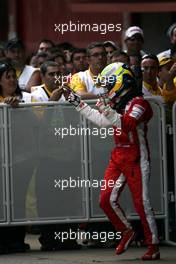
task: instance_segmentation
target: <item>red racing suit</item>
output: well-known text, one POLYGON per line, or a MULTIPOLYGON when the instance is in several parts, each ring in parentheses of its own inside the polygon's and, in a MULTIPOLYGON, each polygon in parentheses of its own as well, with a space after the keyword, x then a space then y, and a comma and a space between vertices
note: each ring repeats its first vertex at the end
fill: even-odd
POLYGON ((110 161, 105 173, 104 180, 108 181, 112 180, 116 184, 112 185, 106 184, 107 187, 101 191, 100 198, 100 206, 116 229, 117 230, 122 232, 131 226, 118 202, 120 194, 124 188, 126 183, 128 184, 136 210, 141 220, 144 231, 145 238, 147 244, 158 244, 158 237, 156 225, 150 201, 149 192, 149 185, 150 167, 149 152, 147 140, 147 124, 153 114, 150 104, 142 97, 135 97, 127 104, 123 114, 119 114, 109 106, 105 106, 100 100, 97 105, 101 111, 93 109, 82 101, 77 108, 77 110, 88 119, 97 125, 103 127, 111 125, 114 129, 114 139, 116 145, 112 152, 110 161), (121 129, 121 133, 119 133, 119 128, 121 129), (118 127, 118 134, 116 132, 118 127))

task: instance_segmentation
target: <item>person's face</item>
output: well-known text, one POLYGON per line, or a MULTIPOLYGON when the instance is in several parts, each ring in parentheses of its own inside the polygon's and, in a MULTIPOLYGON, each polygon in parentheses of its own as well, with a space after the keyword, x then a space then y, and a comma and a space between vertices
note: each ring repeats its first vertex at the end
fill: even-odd
POLYGON ((63 49, 63 52, 65 56, 67 62, 70 62, 71 55, 71 51, 69 50, 63 49))
POLYGON ((168 81, 167 80, 169 71, 173 64, 173 62, 171 61, 167 63, 159 68, 159 72, 158 75, 160 80, 164 82, 168 81))
POLYGON ((41 57, 43 56, 37 58, 37 67, 39 67, 45 62, 47 58, 45 57, 41 57))
POLYGON ((113 56, 111 59, 112 64, 113 63, 116 62, 121 62, 126 64, 129 65, 129 61, 127 56, 121 55, 117 56, 113 56))
POLYGON ((8 72, 6 71, 4 72, 0 80, 0 85, 2 90, 2 94, 6 96, 10 96, 14 95, 15 91, 17 87, 17 80, 16 73, 12 70, 8 71, 8 72))
POLYGON ((5 53, 7 58, 11 59, 12 61, 12 65, 13 63, 14 67, 23 65, 24 61, 24 50, 19 48, 14 48, 7 50, 5 53))
POLYGON ((52 45, 49 43, 41 42, 39 46, 38 52, 47 52, 50 47, 51 49, 52 45))
POLYGON ((76 71, 85 71, 88 67, 87 58, 86 53, 82 52, 83 53, 79 52, 81 53, 75 53, 73 57, 73 65, 76 71))
POLYGON ((105 67, 107 63, 107 59, 106 50, 102 47, 95 47, 90 50, 90 54, 88 58, 88 61, 89 65, 92 69, 96 69, 96 70, 100 71, 105 67))
POLYGON ((63 58, 58 56, 59 57, 57 57, 53 60, 58 64, 59 70, 62 74, 66 74, 67 73, 66 70, 65 62, 64 62, 63 58))
POLYGON ((176 27, 173 31, 171 39, 171 43, 174 44, 176 44, 176 27))
POLYGON ((143 44, 143 40, 141 35, 140 34, 136 34, 130 38, 128 38, 125 42, 127 47, 128 53, 133 54, 138 54, 142 48, 143 44))
POLYGON ((107 47, 105 47, 106 52, 107 56, 107 62, 110 63, 111 61, 111 56, 114 51, 113 47, 109 46, 107 47))
POLYGON ((150 84, 151 83, 156 82, 156 79, 158 74, 159 68, 157 62, 155 60, 148 58, 144 59, 141 63, 141 67, 143 75, 143 80, 148 83, 150 84))
POLYGON ((140 58, 139 60, 138 56, 129 56, 130 58, 130 66, 134 66, 132 65, 139 67, 140 67, 140 58))
POLYGON ((42 79, 43 83, 47 86, 47 88, 51 91, 55 90, 61 83, 58 81, 61 81, 61 78, 58 78, 62 75, 61 74, 59 70, 59 67, 57 66, 49 66, 47 69, 47 71, 44 76, 42 73, 42 79), (58 80, 56 78, 57 76, 58 80))

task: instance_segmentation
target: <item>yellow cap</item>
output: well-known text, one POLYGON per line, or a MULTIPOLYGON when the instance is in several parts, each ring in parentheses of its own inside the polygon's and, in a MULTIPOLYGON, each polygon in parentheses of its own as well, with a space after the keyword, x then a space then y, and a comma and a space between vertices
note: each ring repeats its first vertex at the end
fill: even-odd
POLYGON ((163 56, 158 56, 159 64, 159 66, 163 66, 172 61, 171 57, 166 55, 161 55, 163 56))

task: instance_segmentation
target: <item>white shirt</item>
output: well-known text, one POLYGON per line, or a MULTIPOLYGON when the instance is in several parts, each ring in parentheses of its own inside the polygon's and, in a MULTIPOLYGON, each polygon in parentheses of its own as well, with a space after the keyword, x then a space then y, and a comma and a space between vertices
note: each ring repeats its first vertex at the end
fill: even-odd
MULTIPOLYGON (((31 89, 32 93, 31 91, 31 98, 32 102, 45 102, 49 101, 50 95, 48 94, 47 93, 44 88, 44 83, 43 85, 35 86, 34 85, 31 89)), ((62 95, 60 99, 58 101, 61 103, 65 102, 65 99, 63 95, 62 95)))
POLYGON ((18 83, 19 85, 21 90, 25 90, 26 88, 26 86, 32 75, 35 71, 37 71, 39 70, 33 67, 34 66, 25 65, 24 69, 23 70, 18 79, 18 83))

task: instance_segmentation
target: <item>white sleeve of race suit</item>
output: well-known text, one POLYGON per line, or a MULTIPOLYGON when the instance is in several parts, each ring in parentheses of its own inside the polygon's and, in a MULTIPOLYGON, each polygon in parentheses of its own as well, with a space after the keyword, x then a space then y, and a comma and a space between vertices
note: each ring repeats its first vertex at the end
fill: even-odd
POLYGON ((119 128, 121 128, 121 115, 119 114, 109 106, 108 109, 108 111, 105 111, 101 113, 97 110, 92 108, 86 103, 82 101, 81 101, 79 105, 76 108, 76 110, 93 123, 100 127, 115 126, 119 128))

